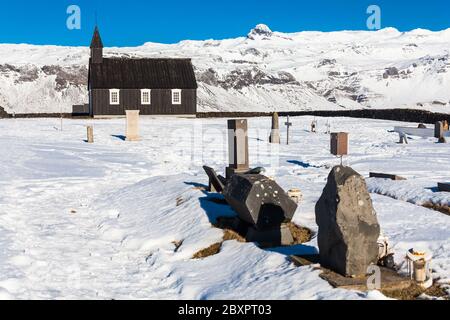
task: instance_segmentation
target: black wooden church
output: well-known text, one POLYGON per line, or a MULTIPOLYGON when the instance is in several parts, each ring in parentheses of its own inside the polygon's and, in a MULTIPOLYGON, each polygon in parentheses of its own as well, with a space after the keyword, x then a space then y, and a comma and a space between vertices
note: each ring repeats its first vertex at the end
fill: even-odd
POLYGON ((125 116, 125 110, 140 110, 140 115, 195 115, 197 110, 197 84, 191 59, 152 58, 103 58, 103 45, 98 28, 96 26, 90 47, 91 53, 89 64, 88 86, 89 94, 89 113, 91 117, 125 116))

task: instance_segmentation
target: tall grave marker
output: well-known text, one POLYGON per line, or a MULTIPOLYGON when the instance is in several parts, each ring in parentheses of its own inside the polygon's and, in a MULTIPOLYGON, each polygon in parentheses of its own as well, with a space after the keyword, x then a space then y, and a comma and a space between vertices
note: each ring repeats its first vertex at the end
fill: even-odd
POLYGON ((226 169, 226 174, 227 180, 236 173, 244 173, 249 171, 249 163, 248 140, 248 125, 247 120, 243 119, 239 119, 235 120, 228 120, 228 131, 229 153, 229 165, 226 169))

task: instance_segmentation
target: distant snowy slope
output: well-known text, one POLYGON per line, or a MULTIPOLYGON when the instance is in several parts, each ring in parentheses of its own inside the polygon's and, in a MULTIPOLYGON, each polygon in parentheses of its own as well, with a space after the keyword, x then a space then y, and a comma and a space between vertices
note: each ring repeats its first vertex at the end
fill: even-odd
MULTIPOLYGON (((280 33, 271 31, 266 25, 259 25, 245 37, 224 40, 184 41, 171 45, 151 43, 132 48, 107 48, 104 53, 108 56, 152 57, 191 57, 196 70, 199 87, 199 110, 204 111, 265 111, 280 110, 284 111, 303 110, 381 108, 418 108, 442 112, 450 112, 450 29, 438 32, 419 29, 407 33, 390 28, 374 32, 362 31, 280 33)), ((87 67, 89 52, 88 47, 70 47, 15 45, 0 45, 0 105, 9 112, 24 113, 71 112, 71 105, 87 102, 87 67)))

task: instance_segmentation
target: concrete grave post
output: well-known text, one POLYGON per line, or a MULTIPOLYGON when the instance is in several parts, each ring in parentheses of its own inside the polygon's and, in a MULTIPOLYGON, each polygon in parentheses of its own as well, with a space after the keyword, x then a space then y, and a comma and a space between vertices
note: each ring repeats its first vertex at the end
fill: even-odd
POLYGON ((239 119, 235 120, 228 120, 228 131, 229 153, 229 165, 226 169, 226 178, 228 179, 236 173, 244 173, 249 171, 248 132, 248 125, 247 120, 243 119, 239 119))
POLYGON ((140 140, 139 133, 139 115, 140 111, 138 110, 126 110, 126 141, 138 141, 140 140))
POLYGON ((90 143, 94 143, 94 133, 93 126, 87 126, 87 142, 90 143))
POLYGON ((271 133, 270 137, 269 142, 275 144, 280 144, 280 140, 279 123, 279 118, 278 113, 274 112, 272 116, 272 122, 271 133))

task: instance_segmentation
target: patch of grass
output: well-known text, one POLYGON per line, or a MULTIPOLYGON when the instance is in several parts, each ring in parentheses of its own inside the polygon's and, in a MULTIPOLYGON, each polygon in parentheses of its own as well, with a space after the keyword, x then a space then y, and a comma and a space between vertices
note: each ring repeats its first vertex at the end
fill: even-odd
POLYGON ((203 249, 198 252, 194 254, 193 259, 201 259, 215 255, 219 253, 221 249, 223 242, 218 242, 220 243, 216 243, 207 248, 203 249))
POLYGON ((303 227, 300 227, 293 223, 294 222, 290 222, 287 224, 289 228, 294 239, 295 244, 300 244, 308 242, 312 239, 312 234, 311 230, 308 229, 303 227))
MULTIPOLYGON (((236 220, 236 218, 225 217, 221 217, 217 219, 217 223, 213 225, 215 228, 222 229, 224 233, 222 241, 214 244, 194 254, 193 259, 201 259, 209 257, 218 254, 220 251, 224 242, 227 241, 237 241, 241 243, 246 243, 247 241, 245 236, 248 229, 248 225, 242 221, 236 220)), ((311 241, 312 236, 312 232, 310 230, 303 227, 300 227, 291 222, 287 223, 294 239, 294 244, 299 244, 311 241)))
POLYGON ((423 207, 437 211, 438 211, 447 215, 450 215, 450 207, 447 205, 439 205, 429 202, 423 204, 423 207))
POLYGON ((425 294, 432 297, 442 298, 449 299, 448 294, 440 286, 435 283, 431 288, 425 290, 416 284, 412 284, 409 288, 398 290, 382 290, 382 293, 387 297, 399 300, 417 300, 420 295, 425 294))
POLYGON ((238 233, 234 231, 229 229, 225 229, 224 232, 223 240, 226 241, 230 241, 234 240, 239 242, 241 243, 245 243, 246 241, 246 239, 238 233))

